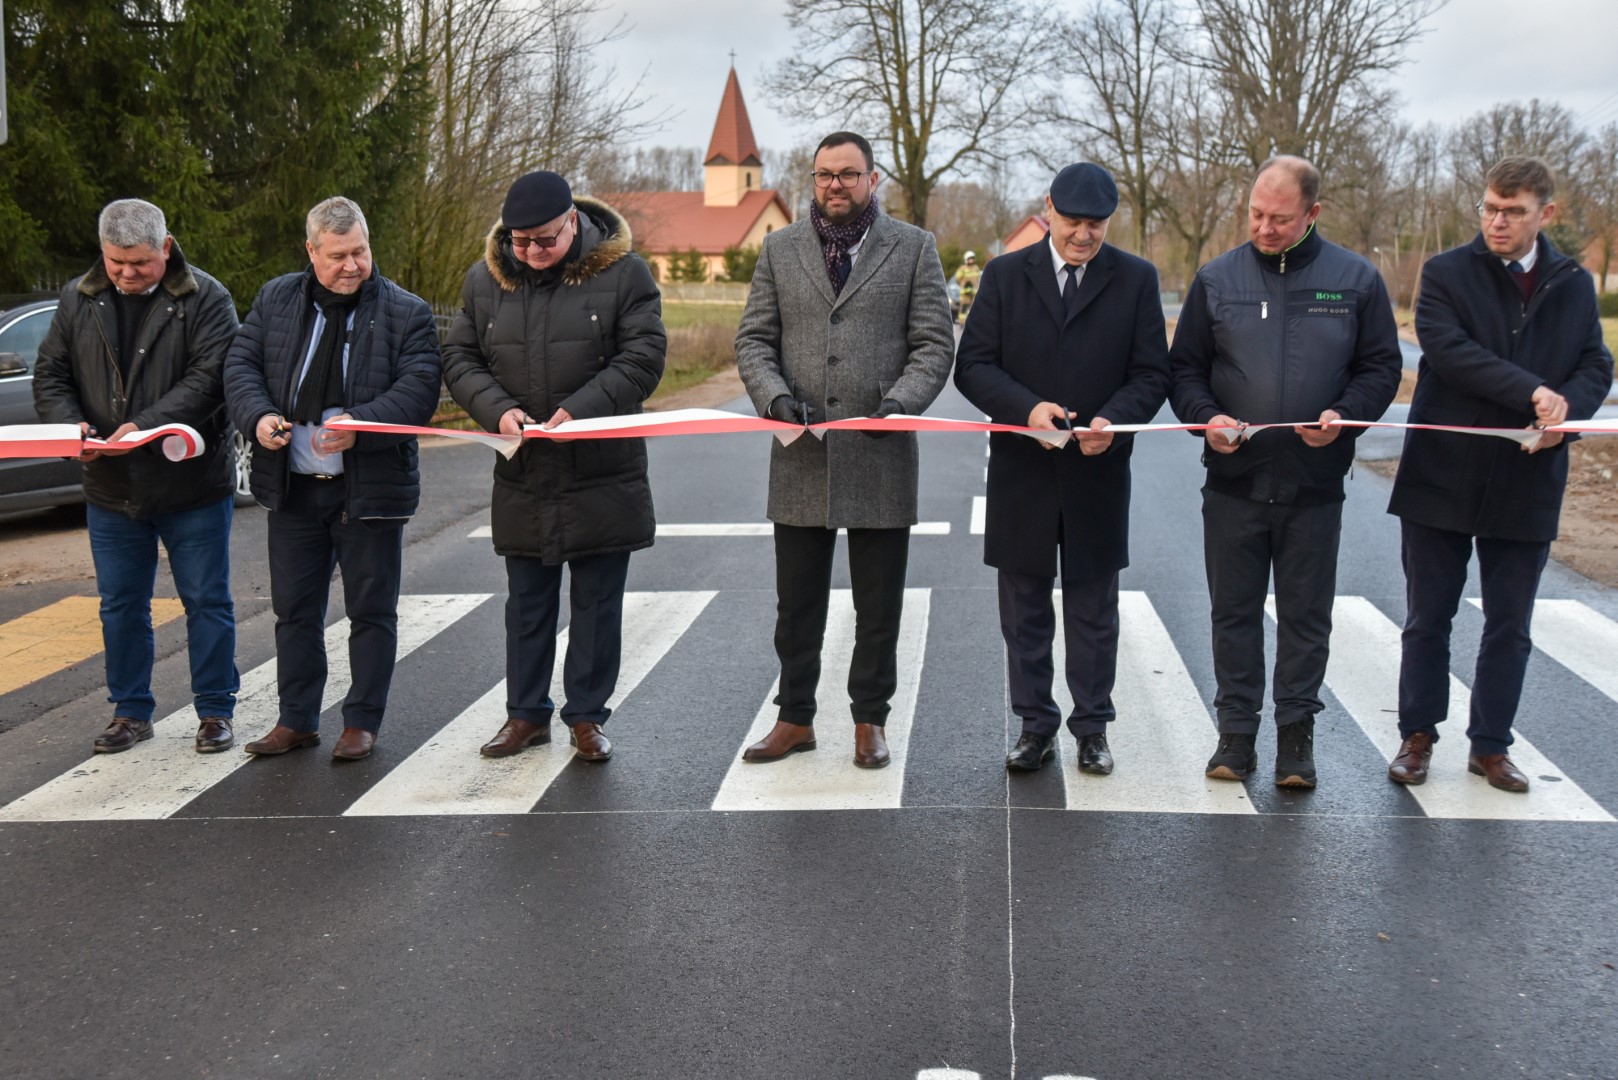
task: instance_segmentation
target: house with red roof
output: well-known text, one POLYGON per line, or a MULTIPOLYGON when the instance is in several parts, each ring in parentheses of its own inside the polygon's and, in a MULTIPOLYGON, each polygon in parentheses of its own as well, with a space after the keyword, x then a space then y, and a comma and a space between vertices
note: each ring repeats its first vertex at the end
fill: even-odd
POLYGON ((670 256, 695 249, 707 260, 710 281, 724 275, 723 252, 728 248, 758 248, 766 234, 791 222, 790 210, 778 192, 764 188, 762 162, 734 68, 730 69, 712 136, 704 161, 704 190, 688 192, 626 192, 597 196, 624 215, 632 230, 635 249, 650 263, 659 280, 666 280, 670 256))

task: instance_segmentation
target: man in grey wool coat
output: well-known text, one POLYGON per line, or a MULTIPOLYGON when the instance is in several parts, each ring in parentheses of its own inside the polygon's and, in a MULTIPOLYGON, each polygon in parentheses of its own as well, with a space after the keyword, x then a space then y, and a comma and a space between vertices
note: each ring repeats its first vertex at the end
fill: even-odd
MULTIPOLYGON (((921 412, 937 397, 949 374, 955 344, 944 277, 932 234, 882 214, 874 192, 879 182, 868 140, 852 132, 837 132, 823 138, 814 157, 814 194, 809 217, 766 237, 736 339, 739 372, 759 413, 791 424, 921 412)), ((883 729, 897 682, 897 656, 910 528, 917 520, 918 447, 915 433, 836 431, 772 447, 767 517, 774 523, 778 604, 775 645, 781 664, 777 722, 767 737, 744 750, 744 761, 767 762, 816 748, 813 724, 837 530, 847 528, 856 631, 848 689, 855 728, 855 766, 877 769, 890 763, 883 729)))

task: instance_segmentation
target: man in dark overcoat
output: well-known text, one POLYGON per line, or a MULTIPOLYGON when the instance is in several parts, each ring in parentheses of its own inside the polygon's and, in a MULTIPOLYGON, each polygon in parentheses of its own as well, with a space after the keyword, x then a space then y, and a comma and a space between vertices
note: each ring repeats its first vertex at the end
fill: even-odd
MULTIPOLYGON (((814 199, 809 216, 766 237, 736 339, 738 369, 758 413, 794 423, 925 411, 947 381, 955 341, 943 273, 932 234, 882 214, 874 191, 879 182, 868 141, 849 131, 823 138, 814 158, 814 199)), ((744 760, 763 763, 815 747, 813 722, 837 531, 847 528, 856 631, 848 688, 855 727, 856 766, 879 769, 891 760, 883 730, 897 683, 897 657, 910 529, 917 519, 918 444, 914 433, 831 432, 822 440, 807 436, 772 448, 767 515, 774 524, 778 610, 774 644, 781 662, 778 722, 765 739, 745 749, 744 760)))
POLYGON ((340 568, 349 633, 350 687, 342 706, 343 730, 333 748, 333 759, 360 760, 371 754, 386 708, 395 663, 404 524, 417 508, 421 491, 415 436, 338 430, 326 422, 340 418, 406 425, 425 425, 438 405, 441 357, 432 313, 426 302, 375 271, 365 217, 355 202, 339 196, 321 201, 306 216, 306 251, 311 263, 303 271, 274 278, 262 288, 230 349, 225 368, 226 394, 234 424, 256 440, 251 482, 254 495, 268 510, 268 552, 276 638, 279 715, 274 729, 244 748, 257 756, 273 756, 316 744, 327 673, 325 626, 333 567, 340 568))
POLYGON ((1148 423, 1165 400, 1169 377, 1166 334, 1157 274, 1153 265, 1103 242, 1118 199, 1115 183, 1105 168, 1084 162, 1058 172, 1045 201, 1050 228, 1046 241, 994 260, 986 267, 958 350, 955 381, 961 392, 995 422, 1043 428, 1072 427, 1079 437, 1056 448, 1018 434, 990 435, 984 562, 998 570, 1000 624, 1006 644, 1012 710, 1022 721, 1021 737, 1005 762, 1010 769, 1035 771, 1053 756, 1062 718, 1053 696, 1053 579, 1062 580, 1066 678, 1075 706, 1066 723, 1078 741, 1080 769, 1105 776, 1114 766, 1105 731, 1116 715, 1111 698, 1116 669, 1119 571, 1127 566, 1132 436, 1106 433, 1113 423, 1148 423))
MULTIPOLYGON (((551 171, 522 175, 508 190, 500 219, 487 238, 485 257, 467 273, 461 304, 445 347, 445 379, 452 395, 485 430, 517 436, 526 426, 638 413, 661 379, 667 346, 660 295, 647 264, 633 251, 630 228, 619 214, 596 199, 574 198, 568 181, 551 171)), ((527 439, 512 458, 495 461, 491 517, 494 548, 505 559, 509 586, 506 607, 507 722, 481 752, 499 758, 549 740, 555 705, 550 695, 563 568, 570 572, 570 618, 561 714, 579 758, 606 762, 613 749, 603 730, 619 673, 623 601, 630 554, 654 543, 655 527, 644 439, 567 440, 527 439)))
MULTIPOLYGON (((1409 431, 1388 510, 1401 519, 1402 558, 1408 587, 1399 690, 1400 751, 1388 768, 1391 780, 1409 785, 1424 783, 1438 726, 1448 714, 1450 631, 1476 549, 1485 621, 1471 696, 1469 769, 1502 790, 1524 792, 1530 782, 1506 755, 1531 647, 1530 620, 1538 583, 1557 532, 1569 461, 1565 439, 1549 432, 1532 445, 1461 433, 1409 431)), ((1508 157, 1491 169, 1478 208, 1482 230, 1473 241, 1435 256, 1424 266, 1415 322, 1423 353, 1409 419, 1414 423, 1505 428, 1549 425, 1591 417, 1612 387, 1613 359, 1604 344, 1592 278, 1571 258, 1556 250, 1540 231, 1555 218, 1554 176, 1537 158, 1508 157)))

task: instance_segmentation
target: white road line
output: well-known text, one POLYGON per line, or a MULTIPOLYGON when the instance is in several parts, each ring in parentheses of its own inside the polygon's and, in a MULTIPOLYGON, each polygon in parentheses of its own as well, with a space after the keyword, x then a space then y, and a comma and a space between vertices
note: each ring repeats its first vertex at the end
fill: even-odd
POLYGON ((897 653, 899 681, 885 728, 892 761, 885 769, 865 770, 853 766, 853 725, 846 689, 853 648, 855 617, 850 590, 832 591, 823 648, 823 668, 817 695, 820 705, 815 724, 817 749, 775 762, 758 764, 741 761, 741 749, 769 733, 779 712, 773 702, 779 684, 772 686, 730 768, 711 808, 723 811, 861 809, 898 808, 901 804, 908 746, 924 659, 930 603, 930 589, 906 589, 897 653))
MULTIPOLYGON (((666 538, 719 537, 768 537, 773 535, 773 525, 766 523, 717 523, 713 524, 661 523, 656 526, 656 536, 666 538)), ((912 535, 929 536, 950 535, 952 525, 948 522, 921 522, 911 528, 912 535)), ((479 526, 467 534, 467 539, 487 539, 492 537, 492 526, 479 526)))
POLYGON ((980 1074, 974 1071, 950 1068, 927 1068, 919 1071, 916 1076, 916 1080, 981 1080, 980 1074))
MULTIPOLYGON (((1519 733, 1509 755, 1531 781, 1531 791, 1522 795, 1492 789, 1483 778, 1467 773, 1469 689, 1451 674, 1449 710, 1425 785, 1406 788, 1430 818, 1456 818, 1614 822, 1614 818, 1519 733)), ((1330 665, 1327 676, 1328 686, 1388 762, 1396 755, 1401 744, 1397 713, 1401 629, 1369 601, 1361 597, 1337 597, 1334 607, 1330 665)), ((1273 596, 1266 606, 1274 618, 1273 596)))
MULTIPOLYGON (((265 734, 278 720, 277 662, 272 660, 248 672, 243 678, 235 713, 236 747, 218 754, 196 754, 193 743, 199 718, 191 705, 155 723, 153 738, 117 755, 97 755, 0 809, 0 821, 45 821, 167 818, 252 759, 240 746, 265 734)), ((398 657, 403 658, 488 599, 491 594, 402 595, 399 602, 398 657)), ((348 621, 344 619, 326 629, 328 675, 322 705, 323 713, 343 699, 351 683, 348 650, 348 621)))
MULTIPOLYGON (((1250 814, 1255 812, 1242 784, 1210 780, 1203 773, 1218 736, 1210 715, 1164 624, 1144 592, 1120 592, 1120 635, 1117 678, 1113 697, 1118 715, 1106 734, 1116 763, 1112 776, 1093 776, 1077 771, 1077 742, 1064 730, 1057 742, 1069 810, 1165 813, 1250 814)), ((1065 682, 1065 645, 1061 631, 1061 590, 1055 592, 1057 632, 1053 652, 1055 696, 1065 718, 1073 706, 1065 682)))
MULTIPOLYGON (((533 808, 575 755, 561 721, 553 721, 553 741, 497 761, 480 757, 479 749, 506 720, 506 682, 502 680, 345 810, 345 816, 525 814, 533 808)), ((713 591, 629 593, 625 595, 622 663, 618 683, 607 707, 615 709, 633 692, 715 596, 713 591)), ((565 629, 557 636, 557 673, 567 650, 568 633, 565 629)))
MULTIPOLYGON (((1618 624, 1576 600, 1540 598, 1535 602, 1531 634, 1534 646, 1611 699, 1618 700, 1618 624)), ((1481 610, 1481 600, 1474 598, 1469 601, 1481 610)))
POLYGON ((972 501, 969 531, 971 535, 984 535, 986 526, 986 496, 973 496, 972 501))

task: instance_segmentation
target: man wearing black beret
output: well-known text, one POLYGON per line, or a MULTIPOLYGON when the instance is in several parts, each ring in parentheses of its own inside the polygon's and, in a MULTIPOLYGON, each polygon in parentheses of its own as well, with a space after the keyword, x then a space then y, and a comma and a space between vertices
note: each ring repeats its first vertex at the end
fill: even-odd
MULTIPOLYGON (((445 379, 453 397, 485 430, 519 436, 526 425, 542 422, 549 428, 570 420, 636 414, 661 379, 667 343, 658 289, 646 264, 632 250, 630 228, 620 215, 598 200, 574 197, 564 177, 540 170, 522 176, 511 186, 481 262, 470 269, 445 351, 445 379)), ((550 740, 550 722, 556 707, 550 695, 563 566, 569 568, 571 617, 561 713, 579 758, 605 762, 613 750, 602 729, 619 672, 623 599, 630 552, 651 546, 655 530, 644 439, 629 438, 582 442, 527 440, 513 457, 495 460, 491 520, 495 551, 506 558, 507 722, 481 753, 498 758, 550 740)))
POLYGON ((1119 197, 1112 176, 1100 166, 1082 162, 1058 172, 1046 197, 1047 241, 995 259, 986 266, 958 348, 955 381, 961 392, 995 422, 1080 432, 1074 441, 1056 447, 1015 434, 990 435, 984 560, 998 570, 999 614, 1006 646, 1012 710, 1022 719, 1021 737, 1006 759, 1007 768, 1033 772, 1053 757, 1062 718, 1053 696, 1053 579, 1061 577, 1067 682, 1075 705, 1067 724, 1077 740, 1080 770, 1106 776, 1114 767, 1105 732, 1116 715, 1111 697, 1116 669, 1119 571, 1128 564, 1131 435, 1106 432, 1113 423, 1148 423, 1164 402, 1169 377, 1166 335, 1157 275, 1153 265, 1103 242, 1119 197))

